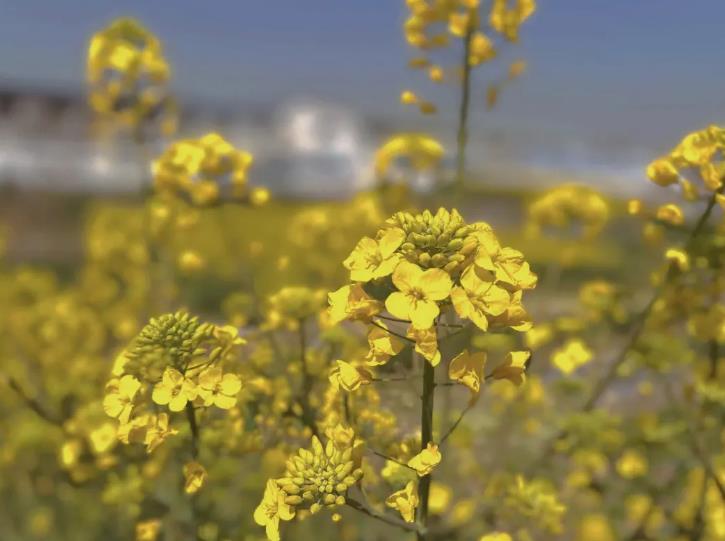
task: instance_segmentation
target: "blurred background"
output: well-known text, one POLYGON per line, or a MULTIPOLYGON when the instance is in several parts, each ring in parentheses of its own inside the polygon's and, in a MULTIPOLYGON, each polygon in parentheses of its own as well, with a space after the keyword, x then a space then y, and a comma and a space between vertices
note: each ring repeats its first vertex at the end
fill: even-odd
MULTIPOLYGON (((400 29, 405 17, 405 3, 393 0, 334 2, 327 0, 260 2, 150 2, 2 0, 0 12, 0 182, 21 188, 40 187, 56 191, 138 191, 136 151, 121 142, 100 149, 89 137, 90 116, 84 101, 85 54, 90 36, 118 15, 135 16, 160 37, 173 70, 172 87, 183 109, 182 134, 195 136, 214 128, 258 157, 257 177, 273 184, 276 191, 297 195, 336 196, 368 184, 370 154, 386 134, 399 129, 425 129, 445 142, 452 142, 457 93, 447 86, 428 88, 441 113, 426 119, 407 111, 396 100, 401 90, 421 84, 419 74, 404 68, 409 52, 400 29)), ((529 62, 524 79, 507 91, 494 111, 484 112, 485 84, 474 84, 470 169, 492 186, 560 181, 567 177, 599 186, 606 191, 632 194, 644 190, 643 165, 669 148, 672 137, 723 119, 725 115, 724 74, 713 65, 712 54, 725 48, 725 35, 719 30, 725 7, 720 0, 633 2, 622 0, 556 0, 545 2, 527 25, 520 44, 503 53, 529 62)))

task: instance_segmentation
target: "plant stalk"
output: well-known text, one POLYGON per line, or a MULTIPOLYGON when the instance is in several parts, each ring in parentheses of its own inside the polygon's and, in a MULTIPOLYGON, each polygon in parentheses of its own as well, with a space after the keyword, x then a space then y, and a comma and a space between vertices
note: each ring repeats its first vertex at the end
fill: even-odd
MULTIPOLYGON (((435 369, 430 362, 423 360, 423 386, 421 410, 421 450, 426 449, 428 444, 433 441, 433 418, 435 386, 435 369)), ((418 489, 419 506, 417 512, 417 522, 421 526, 421 530, 417 532, 417 541, 425 541, 427 538, 427 526, 431 475, 430 474, 421 478, 419 482, 418 489)))

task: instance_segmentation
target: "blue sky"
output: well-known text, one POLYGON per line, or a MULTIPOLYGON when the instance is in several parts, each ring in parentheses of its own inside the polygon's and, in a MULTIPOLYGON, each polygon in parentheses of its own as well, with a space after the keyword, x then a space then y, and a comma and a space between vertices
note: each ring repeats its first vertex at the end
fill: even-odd
MULTIPOLYGON (((296 97, 314 97, 351 105, 367 113, 407 115, 396 102, 401 88, 426 90, 439 100, 443 110, 453 110, 453 91, 432 91, 420 75, 404 69, 409 54, 400 31, 405 14, 404 0, 247 0, 221 1, 181 0, 0 0, 0 80, 78 88, 83 79, 85 49, 89 35, 118 15, 136 16, 161 37, 175 72, 174 87, 182 97, 229 102, 273 103, 296 97)), ((505 54, 528 59, 529 73, 504 95, 499 109, 486 117, 481 114, 487 72, 478 73, 474 95, 477 126, 542 134, 553 133, 625 142, 634 138, 658 147, 674 141, 685 131, 725 120, 725 73, 719 65, 725 48, 725 0, 539 0, 539 10, 522 30, 522 43, 505 54)))

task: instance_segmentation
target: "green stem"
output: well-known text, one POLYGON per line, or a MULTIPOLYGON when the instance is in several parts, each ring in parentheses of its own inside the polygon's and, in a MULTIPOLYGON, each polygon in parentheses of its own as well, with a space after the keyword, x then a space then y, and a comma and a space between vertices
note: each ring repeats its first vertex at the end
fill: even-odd
POLYGON ((191 433, 191 449, 192 457, 195 461, 198 457, 199 451, 199 429, 196 418, 196 413, 193 405, 191 402, 187 402, 185 409, 187 418, 191 433))
POLYGON ((456 184, 459 190, 463 189, 465 181, 466 148, 468 139, 468 119, 470 106, 471 74, 470 54, 471 40, 473 33, 473 28, 470 23, 463 40, 464 50, 464 56, 462 80, 461 97, 459 107, 457 137, 456 180, 456 184))
POLYGON ((314 413, 309 403, 309 399, 312 389, 312 382, 307 365, 307 344, 305 328, 305 319, 300 319, 299 324, 300 356, 301 360, 302 390, 300 398, 300 404, 302 408, 302 415, 304 424, 309 427, 314 435, 319 437, 319 432, 316 423, 314 413))
MULTIPOLYGON (((428 445, 433 439, 433 418, 435 386, 435 369, 429 361, 423 360, 424 367, 423 372, 423 387, 421 413, 421 450, 426 449, 428 445)), ((422 527, 422 531, 417 531, 417 537, 418 541, 425 541, 427 537, 426 533, 427 529, 429 498, 431 479, 430 473, 419 480, 418 490, 419 506, 417 512, 417 522, 422 527)))

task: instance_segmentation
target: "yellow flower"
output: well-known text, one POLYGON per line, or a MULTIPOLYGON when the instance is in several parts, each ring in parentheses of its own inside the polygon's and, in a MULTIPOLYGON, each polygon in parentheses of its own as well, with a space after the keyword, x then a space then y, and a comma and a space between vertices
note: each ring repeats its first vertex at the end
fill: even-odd
POLYGON ((440 162, 444 154, 444 150, 441 144, 429 136, 418 133, 397 134, 385 142, 378 150, 375 157, 375 170, 378 177, 383 178, 387 173, 392 163, 399 158, 404 157, 410 160, 413 167, 417 170, 432 169, 440 162))
POLYGON ((398 511, 406 522, 414 522, 415 518, 415 510, 419 503, 419 501, 416 490, 416 483, 413 481, 409 481, 405 488, 395 492, 386 498, 386 505, 391 508, 398 511))
POLYGON ((683 250, 678 249, 674 248, 668 248, 665 253, 665 258, 673 265, 681 271, 686 273, 690 268, 690 259, 687 253, 683 250))
POLYGON ((295 511, 293 507, 285 503, 286 494, 280 489, 275 481, 270 478, 267 483, 263 498, 254 512, 254 519, 257 524, 266 528, 266 533, 268 541, 280 541, 279 526, 280 520, 288 521, 294 518, 295 511))
POLYGON ((400 260, 400 256, 394 253, 406 238, 404 232, 398 228, 391 228, 384 231, 378 241, 368 237, 363 237, 350 255, 343 263, 346 268, 350 270, 350 279, 354 281, 366 282, 387 276, 393 272, 400 260))
POLYGON ((451 501, 453 494, 452 489, 447 485, 433 481, 430 486, 429 509, 432 514, 441 515, 447 510, 451 501))
POLYGON ((490 13, 489 20, 491 27, 511 41, 517 41, 518 37, 518 29, 521 23, 533 14, 536 8, 535 0, 494 0, 490 13), (511 3, 513 6, 509 7, 511 3))
POLYGON ((394 270, 392 280, 399 291, 392 293, 386 300, 385 304, 387 309, 393 316, 410 321, 415 329, 426 329, 431 327, 433 322, 440 312, 437 302, 446 299, 450 294, 452 283, 449 275, 443 270, 434 268, 424 271, 415 264, 403 261, 394 270))
POLYGON ((665 157, 656 160, 650 163, 647 167, 646 173, 650 180, 661 186, 668 186, 677 183, 680 177, 678 172, 672 163, 671 160, 665 157))
POLYGON ((566 374, 570 374, 580 366, 589 362, 592 358, 592 351, 587 347, 585 343, 578 339, 571 339, 565 343, 562 347, 554 351, 551 358, 552 363, 562 372, 566 374))
POLYGON ((512 541, 511 537, 508 533, 502 532, 496 532, 487 534, 480 537, 479 541, 512 541))
POLYGON ((656 212, 656 218, 661 221, 665 222, 672 225, 682 225, 684 222, 684 215, 681 209, 676 204, 667 204, 659 207, 656 212))
POLYGON ((163 405, 167 405, 172 412, 178 412, 184 409, 188 401, 193 400, 197 395, 197 390, 194 384, 176 369, 167 367, 162 376, 162 380, 155 385, 152 395, 152 399, 156 404, 163 405))
POLYGON ((408 329, 406 336, 415 341, 415 351, 426 359, 432 366, 436 366, 440 363, 441 357, 440 351, 438 349, 436 328, 421 329, 416 329, 411 325, 408 329))
POLYGON ((330 323, 334 325, 346 319, 353 320, 367 320, 372 316, 380 312, 383 306, 382 302, 371 298, 366 293, 360 283, 344 286, 337 290, 328 294, 330 323))
POLYGON ((605 514, 595 513, 597 514, 588 514, 583 517, 579 523, 576 536, 574 541, 616 541, 616 536, 605 514))
POLYGON ((183 468, 183 471, 185 479, 185 483, 184 490, 186 494, 194 494, 202 487, 206 480, 208 475, 204 467, 199 463, 195 461, 192 461, 185 464, 183 468))
POLYGON ((486 315, 497 316, 503 314, 506 310, 510 303, 510 294, 491 280, 482 279, 477 274, 474 266, 470 266, 462 273, 460 281, 462 287, 454 287, 451 293, 451 300, 456 311, 460 317, 469 319, 482 330, 487 330, 489 325, 486 315))
POLYGON ((146 426, 145 436, 143 440, 146 447, 147 453, 151 453, 169 436, 177 434, 178 430, 169 427, 169 418, 168 414, 163 412, 155 416, 151 416, 150 421, 146 426))
POLYGON ((101 454, 110 450, 117 441, 117 429, 113 424, 105 423, 89 433, 89 439, 93 451, 97 454, 101 454))
POLYGON ((383 365, 393 356, 398 354, 404 347, 403 342, 386 331, 387 327, 382 323, 377 323, 382 327, 374 326, 369 330, 368 337, 369 351, 366 357, 367 364, 372 366, 383 365))
POLYGON ((509 67, 508 76, 508 80, 513 80, 519 77, 526 71, 527 65, 526 60, 520 59, 511 63, 509 67))
POLYGON ((214 405, 219 408, 224 409, 230 409, 235 405, 237 400, 236 396, 242 387, 242 382, 238 376, 230 373, 222 374, 222 369, 219 367, 213 367, 206 370, 199 375, 198 395, 204 400, 204 405, 209 406, 214 405))
POLYGON ((351 392, 357 390, 360 386, 369 384, 372 380, 372 374, 363 368, 354 366, 351 364, 341 360, 336 361, 337 366, 332 369, 329 376, 329 380, 333 386, 337 389, 341 387, 345 390, 351 392))
POLYGON ((444 73, 442 67, 437 65, 432 65, 434 66, 430 66, 428 74, 431 80, 435 82, 442 82, 444 78, 444 73))
POLYGON ((106 414, 112 417, 118 418, 121 423, 127 423, 133 408, 133 401, 136 394, 141 386, 140 382, 132 375, 125 375, 118 380, 116 384, 109 384, 110 393, 105 396, 103 402, 103 407, 106 414))
POLYGON ((471 38, 469 60, 470 66, 477 66, 490 60, 496 56, 496 51, 490 39, 486 35, 481 32, 476 32, 471 38))
POLYGON ((624 452, 617 462, 616 465, 617 472, 625 479, 632 479, 646 475, 648 470, 648 461, 641 453, 633 449, 629 449, 624 452))
POLYGON ((198 139, 186 139, 175 142, 154 162, 152 167, 155 189, 163 193, 182 194, 197 205, 206 205, 215 203, 222 195, 237 199, 249 196, 247 181, 247 172, 253 161, 252 155, 245 151, 237 149, 217 133, 210 133, 198 139))
POLYGON ((515 351, 509 353, 502 364, 496 367, 493 371, 491 375, 494 379, 505 379, 513 383, 514 385, 519 386, 525 381, 526 362, 531 358, 531 351, 515 351))
POLYGON ((450 361, 448 373, 450 379, 457 381, 469 388, 474 393, 480 392, 480 386, 483 379, 483 373, 487 355, 485 351, 469 354, 468 350, 464 350, 450 361))
POLYGON ((408 90, 404 90, 401 94, 400 100, 402 104, 409 105, 415 104, 418 102, 418 98, 412 91, 408 90))
POLYGON ((419 477, 423 477, 430 474, 433 470, 442 460, 442 456, 438 448, 438 445, 429 442, 426 448, 410 459, 407 463, 408 466, 416 471, 419 477))
POLYGON ((154 541, 157 539, 161 526, 161 519, 149 519, 137 523, 135 529, 135 541, 154 541))
POLYGON ((495 262, 496 267, 495 272, 497 281, 501 283, 517 289, 531 289, 535 287, 537 282, 537 276, 530 269, 528 262, 525 261, 522 253, 512 248, 504 247, 497 255, 495 262))

